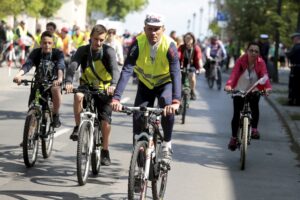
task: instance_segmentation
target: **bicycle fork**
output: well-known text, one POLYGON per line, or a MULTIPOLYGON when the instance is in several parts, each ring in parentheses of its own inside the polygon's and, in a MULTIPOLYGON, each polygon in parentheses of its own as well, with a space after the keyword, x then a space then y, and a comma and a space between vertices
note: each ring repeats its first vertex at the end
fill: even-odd
POLYGON ((80 118, 81 123, 80 121, 80 126, 78 127, 81 127, 82 123, 86 121, 90 123, 90 128, 89 126, 90 131, 90 135, 88 143, 89 144, 88 151, 88 155, 90 155, 92 153, 93 149, 94 133, 93 135, 94 131, 94 123, 96 114, 95 113, 87 112, 83 112, 85 113, 81 113, 80 116, 81 120, 80 118))

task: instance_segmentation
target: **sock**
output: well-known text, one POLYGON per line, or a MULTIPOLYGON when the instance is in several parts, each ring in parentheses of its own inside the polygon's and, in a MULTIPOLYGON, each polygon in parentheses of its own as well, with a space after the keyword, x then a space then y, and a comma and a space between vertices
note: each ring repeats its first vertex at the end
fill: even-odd
POLYGON ((171 141, 167 142, 164 141, 162 144, 162 148, 167 148, 172 149, 172 146, 171 141))

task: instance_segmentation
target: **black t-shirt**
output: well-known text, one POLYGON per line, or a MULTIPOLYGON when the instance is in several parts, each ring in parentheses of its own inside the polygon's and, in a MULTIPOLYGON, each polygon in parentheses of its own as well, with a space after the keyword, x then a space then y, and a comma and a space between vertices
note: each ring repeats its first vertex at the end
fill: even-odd
POLYGON ((40 48, 35 48, 30 54, 24 65, 23 64, 22 68, 26 74, 34 65, 36 68, 36 75, 43 77, 48 76, 48 78, 50 78, 57 75, 59 69, 64 70, 65 67, 64 58, 63 52, 58 49, 53 48, 51 53, 42 53, 42 49, 40 48))

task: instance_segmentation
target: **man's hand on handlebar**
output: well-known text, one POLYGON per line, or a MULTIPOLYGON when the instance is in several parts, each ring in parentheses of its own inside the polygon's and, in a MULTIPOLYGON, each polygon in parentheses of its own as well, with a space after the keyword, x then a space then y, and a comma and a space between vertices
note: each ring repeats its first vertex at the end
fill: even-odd
POLYGON ((180 104, 176 103, 174 104, 168 105, 164 107, 164 111, 163 114, 164 116, 169 115, 175 114, 176 112, 179 108, 180 104))
POLYGON ((115 86, 109 86, 106 90, 107 95, 113 96, 111 95, 113 95, 115 90, 115 86))
POLYGON ((21 84, 22 78, 21 76, 15 76, 13 80, 13 82, 18 84, 19 86, 21 84))
POLYGON ((123 106, 122 105, 119 100, 117 100, 113 99, 110 105, 111 105, 112 109, 112 110, 117 112, 122 111, 123 106))

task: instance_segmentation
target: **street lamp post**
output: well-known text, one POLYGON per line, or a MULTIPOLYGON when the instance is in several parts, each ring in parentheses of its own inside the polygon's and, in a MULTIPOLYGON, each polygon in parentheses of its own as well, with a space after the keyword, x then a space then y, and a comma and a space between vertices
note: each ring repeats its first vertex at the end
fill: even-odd
POLYGON ((199 11, 199 38, 201 38, 202 32, 201 28, 202 30, 202 19, 203 15, 202 17, 203 13, 203 8, 201 7, 199 11))
POLYGON ((187 24, 187 32, 191 31, 190 30, 190 23, 191 23, 190 19, 188 19, 187 24))
POLYGON ((196 17, 196 13, 193 13, 193 27, 192 31, 195 35, 195 27, 196 17))

